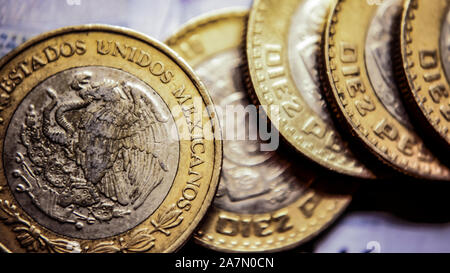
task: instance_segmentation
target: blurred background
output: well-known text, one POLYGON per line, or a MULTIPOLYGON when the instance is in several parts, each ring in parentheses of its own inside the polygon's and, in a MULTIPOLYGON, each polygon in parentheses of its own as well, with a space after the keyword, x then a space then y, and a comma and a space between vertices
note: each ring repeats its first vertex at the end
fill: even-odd
MULTIPOLYGON (((406 178, 392 180, 358 181, 360 185, 349 208, 336 222, 314 239, 291 251, 296 252, 369 252, 373 253, 386 252, 450 252, 450 197, 450 184, 415 180, 406 178)), ((2 56, 28 39, 43 32, 64 26, 97 23, 116 25, 131 28, 163 41, 189 20, 204 13, 223 8, 239 7, 250 8, 252 0, 33 0, 0 0, 0 56, 2 56)), ((194 251, 199 254, 212 251, 195 244, 192 239, 179 251, 186 253, 194 251)))

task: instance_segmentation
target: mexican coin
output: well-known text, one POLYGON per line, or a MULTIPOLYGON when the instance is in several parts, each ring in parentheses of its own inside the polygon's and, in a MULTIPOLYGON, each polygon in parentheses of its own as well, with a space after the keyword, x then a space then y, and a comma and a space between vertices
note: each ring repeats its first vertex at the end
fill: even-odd
POLYGON ((123 28, 100 25, 84 25, 55 30, 32 39, 5 56, 0 62, 0 93, 1 101, 0 124, 1 143, 0 202, 0 243, 3 249, 13 252, 168 252, 177 250, 189 237, 205 213, 215 193, 221 165, 222 151, 218 122, 211 99, 191 69, 165 45, 141 34, 123 28))

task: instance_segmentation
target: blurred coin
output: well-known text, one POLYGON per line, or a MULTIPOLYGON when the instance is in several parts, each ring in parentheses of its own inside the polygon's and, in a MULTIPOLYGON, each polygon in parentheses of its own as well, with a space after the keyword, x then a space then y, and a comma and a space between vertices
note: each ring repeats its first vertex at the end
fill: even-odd
POLYGON ((166 46, 157 41, 127 29, 98 25, 87 25, 61 29, 38 36, 4 57, 0 62, 0 101, 1 107, 0 130, 2 151, 0 181, 0 245, 11 252, 171 252, 179 248, 189 237, 206 211, 214 195, 218 181, 222 157, 217 118, 209 96, 189 67, 166 46))
POLYGON ((328 97, 338 119, 344 127, 348 129, 356 141, 387 166, 406 174, 425 179, 446 180, 450 178, 449 170, 425 148, 423 141, 418 137, 410 124, 397 93, 398 91, 394 84, 389 45, 391 41, 390 28, 395 17, 401 10, 401 1, 393 0, 385 1, 380 5, 371 5, 365 1, 355 0, 337 1, 326 28, 324 46, 325 67, 327 75, 326 80, 331 87, 328 91, 328 97), (359 16, 353 16, 356 9, 359 16))
POLYGON ((356 159, 336 130, 323 98, 319 80, 317 58, 320 51, 320 43, 323 30, 332 0, 290 0, 281 2, 273 0, 255 0, 251 11, 248 25, 246 47, 249 73, 252 78, 247 80, 254 90, 253 100, 262 106, 283 137, 298 151, 312 160, 331 170, 348 175, 366 178, 374 178, 373 174, 356 159), (271 107, 276 107, 279 111, 271 111, 271 107))
POLYGON ((40 33, 62 27, 76 25, 98 23, 114 25, 131 28, 161 40, 175 31, 183 24, 191 18, 215 9, 236 6, 248 7, 252 0, 151 0, 116 0, 112 1, 104 0, 24 0, 20 1, 12 0, 0 0, 0 56, 2 56, 31 37, 40 33), (149 16, 148 10, 158 11, 155 15, 149 16))
POLYGON ((196 72, 205 83, 216 105, 218 113, 223 113, 222 121, 224 150, 223 166, 218 190, 212 206, 197 232, 195 237, 198 242, 205 246, 216 250, 228 252, 268 252, 285 250, 301 244, 311 238, 331 223, 345 208, 350 201, 352 186, 338 184, 337 178, 313 173, 310 166, 292 163, 281 151, 262 151, 263 141, 248 137, 257 134, 257 125, 250 116, 257 107, 249 104, 240 69, 242 58, 241 51, 247 15, 245 11, 224 11, 201 17, 192 21, 169 39, 167 43, 192 65, 196 72), (242 135, 247 137, 230 139, 230 129, 239 128, 246 130, 242 135), (241 115, 235 120, 233 114, 248 113, 248 116, 241 115))
POLYGON ((402 63, 398 70, 401 74, 403 89, 407 104, 416 124, 421 128, 421 133, 430 140, 429 143, 435 147, 438 154, 443 156, 443 160, 448 160, 448 154, 450 150, 450 99, 449 95, 450 85, 450 2, 445 0, 429 1, 415 1, 406 1, 402 18, 401 37, 401 55, 402 63))

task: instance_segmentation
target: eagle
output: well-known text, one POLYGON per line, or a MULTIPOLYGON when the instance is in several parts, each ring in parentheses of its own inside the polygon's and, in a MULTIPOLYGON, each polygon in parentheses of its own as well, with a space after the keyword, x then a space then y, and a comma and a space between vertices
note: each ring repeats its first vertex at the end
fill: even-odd
POLYGON ((70 91, 75 92, 76 99, 59 100, 56 92, 51 88, 46 89, 51 101, 43 110, 43 134, 54 143, 62 146, 67 157, 75 162, 82 170, 86 184, 91 184, 107 198, 124 206, 133 206, 134 210, 141 206, 148 196, 163 180, 169 168, 165 163, 168 157, 167 147, 168 143, 167 127, 165 125, 169 119, 168 115, 164 113, 159 102, 139 84, 107 79, 97 82, 92 82, 92 74, 89 70, 74 75, 73 81, 69 85, 70 91))

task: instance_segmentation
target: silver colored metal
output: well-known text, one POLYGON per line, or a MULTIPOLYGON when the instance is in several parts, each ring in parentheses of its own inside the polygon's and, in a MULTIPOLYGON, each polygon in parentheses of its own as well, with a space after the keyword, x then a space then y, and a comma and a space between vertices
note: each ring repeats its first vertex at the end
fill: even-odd
POLYGON ((70 69, 49 77, 33 89, 21 103, 14 114, 7 130, 4 149, 4 168, 10 188, 18 202, 33 219, 50 230, 66 236, 85 239, 95 239, 116 235, 134 227, 147 218, 155 211, 167 195, 176 175, 179 157, 179 143, 176 136, 168 137, 170 129, 175 127, 175 123, 167 106, 153 89, 129 73, 108 67, 93 66, 70 69))
POLYGON ((402 102, 399 91, 395 83, 391 55, 392 40, 394 19, 401 13, 402 7, 402 0, 386 0, 377 9, 376 13, 369 27, 366 38, 365 58, 368 75, 376 95, 387 110, 393 117, 405 126, 411 129, 413 129, 402 102))
POLYGON ((317 53, 320 49, 320 44, 323 26, 324 26, 330 5, 331 0, 308 0, 300 3, 296 11, 292 17, 288 40, 288 55, 290 68, 292 72, 292 77, 301 95, 314 112, 318 114, 328 125, 332 125, 331 117, 326 107, 326 103, 319 88, 319 78, 317 58, 317 53))
MULTIPOLYGON (((223 143, 224 157, 218 192, 214 201, 214 205, 224 210, 239 213, 265 213, 277 210, 288 205, 297 200, 308 186, 308 183, 302 183, 297 180, 290 162, 282 158, 275 152, 260 152, 260 140, 252 140, 248 136, 257 133, 257 124, 251 122, 245 118, 235 121, 235 127, 248 128, 245 140, 227 140, 227 126, 222 126, 224 138, 223 143)), ((217 109, 219 114, 224 113, 227 106, 245 107, 249 105, 239 67, 240 60, 238 49, 233 49, 216 55, 198 65, 194 69, 209 91, 217 109)), ((227 120, 226 115, 222 120, 227 120)))
POLYGON ((450 7, 447 11, 447 15, 445 20, 443 20, 442 29, 441 27, 440 46, 440 50, 441 54, 442 62, 447 80, 448 81, 450 82, 450 7))

